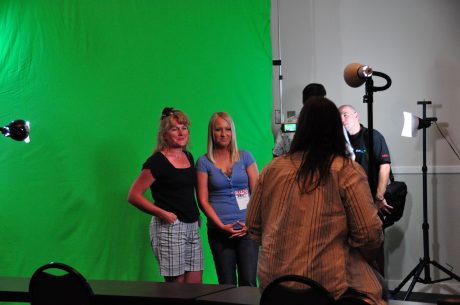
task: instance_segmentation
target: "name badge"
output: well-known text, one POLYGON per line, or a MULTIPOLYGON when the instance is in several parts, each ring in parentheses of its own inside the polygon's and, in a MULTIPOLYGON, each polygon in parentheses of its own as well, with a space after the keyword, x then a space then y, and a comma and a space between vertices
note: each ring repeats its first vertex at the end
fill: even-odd
POLYGON ((235 190, 235 196, 240 210, 244 210, 248 208, 247 207, 249 200, 250 196, 249 195, 249 191, 250 190, 246 189, 235 190))

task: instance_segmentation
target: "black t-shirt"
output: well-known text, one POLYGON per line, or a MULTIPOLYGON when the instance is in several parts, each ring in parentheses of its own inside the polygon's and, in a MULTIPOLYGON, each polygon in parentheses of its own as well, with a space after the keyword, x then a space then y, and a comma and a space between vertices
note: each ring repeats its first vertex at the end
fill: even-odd
MULTIPOLYGON (((374 175, 373 179, 375 188, 377 187, 379 170, 381 164, 391 163, 389 151, 385 140, 381 133, 374 129, 373 132, 373 147, 374 163, 374 167, 373 171, 374 175)), ((353 148, 355 155, 355 161, 359 163, 364 169, 368 174, 369 164, 369 154, 366 143, 367 142, 366 138, 368 134, 368 129, 361 125, 361 129, 357 134, 353 135, 349 135, 350 142, 353 148)), ((372 190, 373 195, 375 195, 375 190, 372 190)), ((370 177, 368 177, 368 178, 370 182, 370 177)))
POLYGON ((193 157, 189 152, 184 151, 191 165, 189 168, 175 168, 161 152, 157 152, 147 159, 143 165, 143 169, 150 169, 155 180, 150 187, 155 204, 159 207, 169 212, 176 214, 179 220, 183 222, 189 223, 197 221, 199 217, 199 212, 196 201, 195 196, 196 175, 193 157))

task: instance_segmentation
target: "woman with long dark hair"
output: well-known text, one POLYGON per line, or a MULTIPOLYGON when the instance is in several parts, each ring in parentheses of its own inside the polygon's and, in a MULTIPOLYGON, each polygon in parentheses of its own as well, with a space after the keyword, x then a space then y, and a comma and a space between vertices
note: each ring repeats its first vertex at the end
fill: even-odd
POLYGON ((383 240, 383 235, 377 209, 374 205, 365 173, 359 165, 348 157, 340 114, 335 104, 326 98, 318 97, 309 100, 301 111, 296 132, 289 153, 274 159, 262 171, 248 207, 247 225, 251 237, 261 244, 258 268, 259 281, 261 289, 277 277, 289 274, 301 275, 315 280, 327 288, 336 299, 348 292, 352 291, 366 296, 371 304, 384 304, 382 297, 382 287, 368 261, 372 259, 383 240))

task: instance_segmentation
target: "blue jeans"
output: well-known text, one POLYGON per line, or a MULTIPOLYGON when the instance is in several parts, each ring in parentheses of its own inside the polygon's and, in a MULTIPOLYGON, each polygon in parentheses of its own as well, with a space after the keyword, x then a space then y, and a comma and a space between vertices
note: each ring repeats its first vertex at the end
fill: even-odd
POLYGON ((230 238, 228 234, 217 229, 208 228, 208 241, 212 252, 218 278, 219 284, 231 284, 236 285, 238 280, 238 286, 252 286, 256 287, 257 283, 256 277, 257 273, 257 264, 259 247, 257 243, 250 239, 248 234, 242 237, 230 238))

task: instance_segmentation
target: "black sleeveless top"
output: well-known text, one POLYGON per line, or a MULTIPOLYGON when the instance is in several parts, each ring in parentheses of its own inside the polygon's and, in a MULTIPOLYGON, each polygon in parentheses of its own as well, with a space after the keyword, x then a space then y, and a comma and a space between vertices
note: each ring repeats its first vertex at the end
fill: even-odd
POLYGON ((199 212, 195 196, 196 175, 193 157, 188 151, 184 151, 191 165, 189 168, 175 168, 161 152, 157 152, 150 156, 143 165, 143 169, 150 169, 155 180, 150 187, 155 204, 159 207, 169 212, 175 213, 181 222, 191 223, 197 221, 199 217, 199 212))

